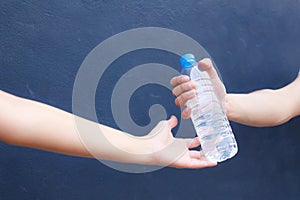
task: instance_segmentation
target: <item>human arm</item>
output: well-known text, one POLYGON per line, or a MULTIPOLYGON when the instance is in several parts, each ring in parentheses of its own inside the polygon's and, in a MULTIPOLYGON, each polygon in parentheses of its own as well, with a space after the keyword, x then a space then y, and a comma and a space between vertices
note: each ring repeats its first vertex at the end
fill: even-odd
MULTIPOLYGON (((231 120, 243 124, 260 127, 263 126, 275 126, 286 122, 290 119, 300 114, 300 77, 296 78, 292 83, 280 89, 274 90, 268 89, 260 90, 247 94, 227 94, 224 86, 217 74, 211 61, 207 58, 199 61, 199 64, 203 69, 207 71, 211 78, 213 85, 220 100, 223 104, 227 117, 231 120)), ((188 118, 190 115, 190 108, 186 108, 185 105, 187 101, 195 96, 195 84, 186 77, 178 76, 171 79, 171 84, 174 88, 173 93, 176 97, 175 104, 185 108, 182 114, 182 118, 188 118)))
POLYGON ((161 121, 148 135, 141 137, 136 137, 126 133, 79 117, 51 106, 34 101, 22 98, 0 91, 0 140, 8 144, 33 148, 70 155, 86 157, 95 157, 100 159, 131 163, 141 164, 169 166, 181 168, 202 168, 216 165, 209 162, 202 156, 201 152, 189 150, 189 149, 200 145, 197 139, 186 139, 174 138, 170 130, 178 124, 175 116, 168 120, 161 121), (183 152, 178 152, 170 153, 170 149, 175 147, 180 147, 183 152), (78 126, 82 127, 79 130, 78 126))
POLYGON ((300 75, 295 80, 286 86, 282 88, 274 90, 270 89, 265 89, 252 92, 248 94, 226 94, 226 113, 229 119, 239 123, 254 126, 260 127, 269 126, 274 126, 282 124, 299 115, 300 115, 300 75))

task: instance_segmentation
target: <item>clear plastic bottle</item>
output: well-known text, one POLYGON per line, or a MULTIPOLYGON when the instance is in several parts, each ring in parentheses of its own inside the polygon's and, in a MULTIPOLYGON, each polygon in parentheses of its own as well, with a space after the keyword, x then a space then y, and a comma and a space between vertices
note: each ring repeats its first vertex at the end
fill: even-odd
POLYGON ((200 141, 202 149, 207 159, 214 162, 221 162, 226 160, 232 157, 237 153, 238 149, 237 144, 228 120, 222 106, 222 104, 215 93, 213 85, 207 72, 202 69, 197 63, 193 54, 187 54, 182 56, 180 60, 182 67, 182 74, 190 76, 191 80, 196 83, 196 97, 195 97, 187 102, 187 106, 191 108, 191 118, 200 141))

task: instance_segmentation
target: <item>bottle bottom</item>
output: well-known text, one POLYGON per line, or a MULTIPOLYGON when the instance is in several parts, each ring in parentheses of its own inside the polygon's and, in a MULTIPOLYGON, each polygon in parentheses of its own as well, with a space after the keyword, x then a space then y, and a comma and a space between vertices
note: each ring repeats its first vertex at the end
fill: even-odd
POLYGON ((237 154, 238 150, 237 143, 236 145, 235 139, 230 136, 229 136, 225 138, 222 138, 222 140, 218 142, 212 140, 203 142, 202 143, 203 148, 202 148, 207 159, 212 162, 220 162, 224 161, 233 157, 237 154), (214 145, 210 144, 213 143, 214 145))

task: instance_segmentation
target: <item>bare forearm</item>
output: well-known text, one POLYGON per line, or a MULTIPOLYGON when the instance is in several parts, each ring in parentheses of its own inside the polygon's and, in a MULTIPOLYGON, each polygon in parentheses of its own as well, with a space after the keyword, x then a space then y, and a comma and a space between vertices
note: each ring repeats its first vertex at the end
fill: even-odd
POLYGON ((20 98, 0 91, 0 140, 10 144, 35 148, 49 151, 71 155, 87 157, 94 157, 122 162, 138 163, 142 164, 148 162, 147 152, 147 141, 140 138, 134 137, 123 132, 89 121, 53 107, 33 101, 20 98))
POLYGON ((236 122, 243 124, 254 126, 273 126, 282 124, 286 122, 292 118, 300 114, 300 97, 299 93, 300 89, 300 76, 295 81, 283 88, 276 90, 260 90, 252 93, 246 94, 228 94, 226 97, 226 112, 229 119, 236 122))
POLYGON ((280 101, 281 97, 279 97, 276 91, 270 90, 262 90, 253 93, 245 94, 228 94, 226 98, 227 115, 230 120, 243 124, 252 126, 256 126, 260 127, 263 126, 272 126, 283 123, 291 117, 280 101))

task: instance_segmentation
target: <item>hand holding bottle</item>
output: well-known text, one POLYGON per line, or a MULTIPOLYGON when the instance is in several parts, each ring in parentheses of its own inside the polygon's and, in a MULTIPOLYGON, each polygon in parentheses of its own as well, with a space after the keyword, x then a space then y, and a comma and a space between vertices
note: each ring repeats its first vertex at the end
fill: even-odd
MULTIPOLYGON (((185 103, 186 108, 185 113, 186 117, 190 115, 195 129, 202 145, 201 146, 207 159, 213 162, 221 162, 234 156, 238 151, 236 142, 229 123, 223 108, 224 97, 226 93, 224 87, 213 68, 212 63, 207 60, 203 60, 207 68, 203 68, 199 66, 193 54, 185 54, 180 59, 182 67, 181 74, 189 76, 196 85, 193 87, 197 90, 186 91, 182 85, 176 87, 180 92, 181 88, 184 92, 181 96, 181 98, 176 98, 179 104, 185 103), (185 98, 190 99, 185 102, 185 98), (210 74, 206 71, 210 71, 210 74)), ((178 94, 175 87, 175 95, 178 94)), ((191 86, 193 85, 188 83, 187 86, 191 86)))
MULTIPOLYGON (((190 80, 190 77, 186 75, 181 75, 175 77, 171 79, 170 83, 173 88, 173 94, 176 98, 175 100, 175 104, 180 107, 184 108, 183 112, 182 113, 182 118, 186 119, 190 118, 191 112, 191 108, 187 107, 186 104, 188 100, 190 100, 196 96, 196 83, 190 80)), ((226 89, 224 85, 220 79, 215 68, 214 67, 210 59, 208 58, 204 58, 198 62, 198 65, 202 67, 202 69, 206 71, 208 74, 210 78, 216 94, 218 98, 223 105, 223 110, 224 108, 226 112, 226 105, 225 101, 226 97, 226 89)))

